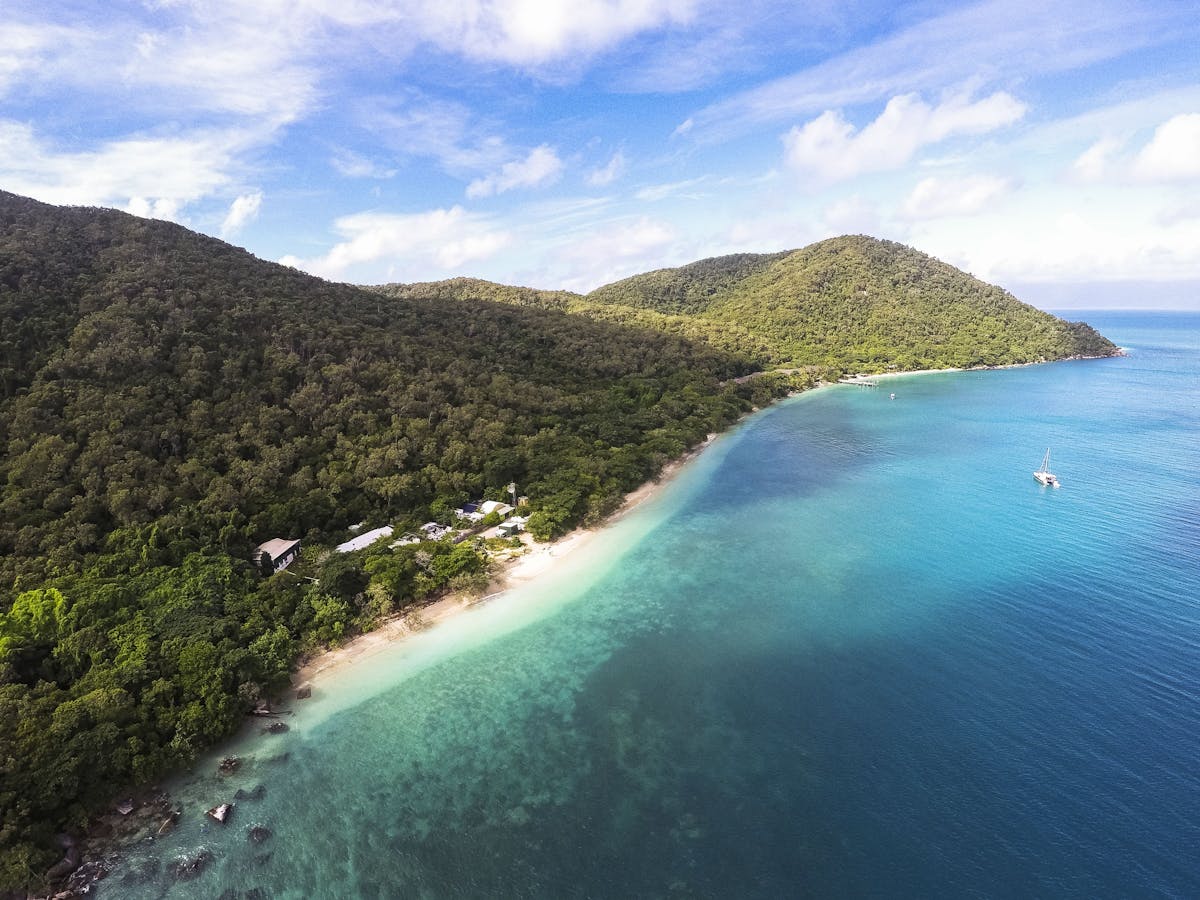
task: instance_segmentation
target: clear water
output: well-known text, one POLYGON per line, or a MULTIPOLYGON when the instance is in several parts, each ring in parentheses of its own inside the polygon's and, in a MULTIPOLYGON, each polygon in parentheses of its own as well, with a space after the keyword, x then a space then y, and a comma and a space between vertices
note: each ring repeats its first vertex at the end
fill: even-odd
POLYGON ((173 788, 187 809, 176 834, 129 850, 127 865, 102 884, 102 897, 339 897, 769 897, 798 896, 1083 897, 1200 896, 1200 362, 1200 315, 1091 315, 1131 356, 1011 370, 904 377, 875 390, 839 387, 807 394, 757 415, 715 444, 667 489, 545 580, 324 681, 284 735, 243 739, 249 762, 233 779, 217 779, 210 761, 173 788), (202 809, 261 783, 265 797, 239 803, 228 826, 205 826, 202 809), (205 846, 215 859, 196 881, 174 883, 165 865, 205 846), (1063 487, 1046 490, 1031 477, 1048 446, 1063 487), (245 835, 258 822, 275 833, 257 847, 245 835))

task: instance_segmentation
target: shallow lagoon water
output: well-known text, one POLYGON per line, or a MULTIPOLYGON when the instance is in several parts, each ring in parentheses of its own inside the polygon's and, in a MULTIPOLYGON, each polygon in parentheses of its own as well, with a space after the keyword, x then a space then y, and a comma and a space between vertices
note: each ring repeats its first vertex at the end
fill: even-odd
POLYGON ((324 680, 282 736, 247 736, 236 749, 250 758, 233 778, 217 779, 210 760, 173 787, 187 810, 177 833, 137 848, 102 887, 101 897, 365 897, 1194 896, 1200 893, 1197 742, 1200 721, 1200 316, 1088 317, 1131 352, 1128 358, 1015 369, 899 378, 880 389, 835 388, 806 394, 757 415, 717 442, 656 497, 535 583, 324 680), (204 847, 215 859, 196 881, 176 883, 165 872, 171 859, 204 847), (205 824, 203 808, 261 784, 264 797, 240 802, 225 828, 205 824), (1030 476, 1048 445, 1063 488, 1043 489, 1030 476), (271 839, 252 846, 246 832, 256 822, 272 828, 271 839))

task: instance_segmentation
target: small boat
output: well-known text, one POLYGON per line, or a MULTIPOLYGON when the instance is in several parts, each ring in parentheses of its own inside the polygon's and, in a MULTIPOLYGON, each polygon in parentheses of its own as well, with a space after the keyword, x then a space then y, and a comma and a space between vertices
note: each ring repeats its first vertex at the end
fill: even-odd
POLYGON ((1033 472, 1033 477, 1043 485, 1056 488, 1060 486, 1058 479, 1049 469, 1050 455, 1050 451, 1048 448, 1039 469, 1033 472))

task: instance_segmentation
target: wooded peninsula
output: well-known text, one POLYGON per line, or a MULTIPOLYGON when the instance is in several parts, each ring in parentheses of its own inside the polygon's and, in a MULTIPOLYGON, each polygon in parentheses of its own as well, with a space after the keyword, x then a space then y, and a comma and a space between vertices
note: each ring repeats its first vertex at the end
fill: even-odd
POLYGON ((541 541, 602 520, 665 465, 753 408, 847 373, 1018 364, 1118 352, 1088 325, 1061 321, 914 249, 862 236, 841 237, 782 254, 725 256, 627 278, 584 295, 504 286, 472 279, 364 288, 323 281, 178 226, 103 209, 54 207, 0 191, 0 807, 0 891, 41 884, 60 855, 55 834, 79 831, 122 790, 178 769, 233 732, 254 704, 285 689, 297 657, 330 646, 447 591, 487 583, 488 549, 473 540, 432 539, 422 525, 453 525, 467 502, 526 499, 524 526, 541 541), (378 525, 417 538, 334 553, 334 546, 378 525), (299 542, 299 557, 284 569, 255 551, 273 538, 299 542))

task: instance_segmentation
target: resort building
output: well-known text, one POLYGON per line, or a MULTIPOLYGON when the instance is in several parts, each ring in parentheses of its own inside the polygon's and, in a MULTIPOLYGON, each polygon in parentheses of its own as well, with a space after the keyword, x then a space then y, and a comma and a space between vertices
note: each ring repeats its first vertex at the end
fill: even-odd
POLYGON ((290 540, 275 538, 257 546, 252 556, 253 561, 261 565, 265 562, 271 565, 274 572, 284 571, 299 554, 301 547, 301 540, 290 540))
POLYGON ((513 516, 498 526, 498 534, 502 537, 512 537, 524 530, 529 517, 513 516))
POLYGON ((480 511, 481 501, 474 501, 466 503, 461 507, 454 510, 457 517, 461 519, 465 519, 472 522, 477 522, 483 518, 485 514, 480 511))
POLYGON ((498 501, 486 501, 479 505, 478 511, 486 516, 494 512, 502 516, 506 515, 513 511, 513 507, 498 501))
POLYGON ((337 546, 334 552, 347 553, 363 549, 383 538, 392 536, 393 526, 384 526, 364 533, 352 539, 337 546))

